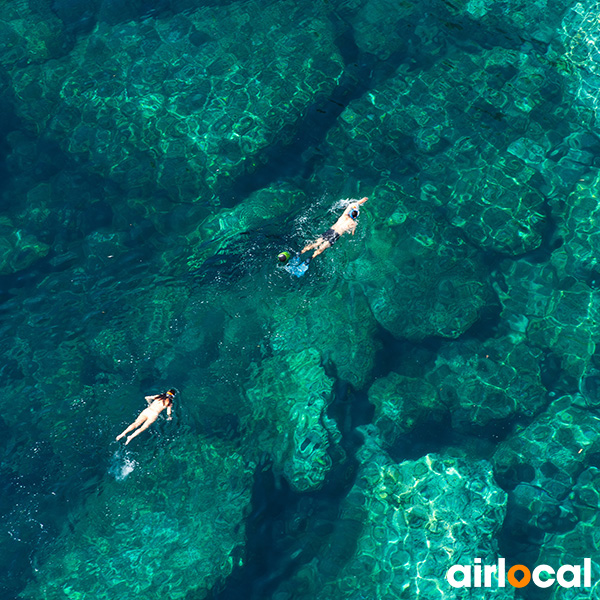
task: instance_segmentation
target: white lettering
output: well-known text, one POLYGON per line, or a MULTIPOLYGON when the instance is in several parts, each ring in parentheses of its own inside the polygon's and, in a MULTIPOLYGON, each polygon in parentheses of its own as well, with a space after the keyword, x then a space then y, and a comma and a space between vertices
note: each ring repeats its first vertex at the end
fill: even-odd
MULTIPOLYGON (((482 565, 482 558, 474 558, 474 565, 455 565, 449 568, 445 576, 452 588, 492 588, 494 584, 494 579, 497 578, 497 587, 502 588, 506 587, 506 563, 504 558, 499 558, 497 565, 482 565), (458 574, 462 575, 461 579, 457 579, 458 574)), ((536 566, 531 573, 531 579, 538 588, 549 588, 555 583, 564 588, 591 588, 592 566, 590 558, 583 558, 583 587, 581 583, 582 566, 578 565, 562 565, 557 571, 551 566, 544 564, 536 566)), ((511 584, 516 587, 523 587, 523 580, 517 580, 512 573, 516 567, 512 567, 508 577, 517 582, 511 584)), ((528 577, 527 582, 529 582, 529 569, 522 567, 526 571, 523 575, 528 577)))
POLYGON ((471 587, 471 567, 462 565, 454 565, 449 569, 447 573, 447 577, 448 581, 452 587, 457 588, 467 587, 471 587), (455 577, 458 572, 463 574, 462 581, 457 581, 455 577))
POLYGON ((481 587, 482 581, 482 573, 481 560, 480 558, 476 558, 474 562, 475 562, 474 573, 474 587, 481 587))
POLYGON ((485 565, 484 568, 484 586, 487 587, 492 587, 492 575, 495 573, 497 568, 496 565, 485 565))
POLYGON ((550 577, 545 580, 540 577, 541 572, 545 572, 549 575, 554 575, 555 573, 554 569, 547 565, 542 564, 536 567, 533 571, 532 578, 535 585, 541 588, 546 588, 551 586, 555 581, 555 579, 550 577))
POLYGON ((584 587, 591 587, 591 559, 589 558, 585 558, 584 561, 584 587))
POLYGON ((580 566, 568 565, 563 565, 558 569, 557 574, 557 581, 563 588, 581 587, 580 566), (573 575, 572 579, 569 581, 564 578, 564 575, 569 572, 573 575))

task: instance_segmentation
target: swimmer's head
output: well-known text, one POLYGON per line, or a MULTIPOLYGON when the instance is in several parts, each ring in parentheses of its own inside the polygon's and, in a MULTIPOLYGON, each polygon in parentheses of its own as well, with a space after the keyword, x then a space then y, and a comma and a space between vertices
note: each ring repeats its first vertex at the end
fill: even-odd
POLYGON ((173 402, 175 395, 178 392, 174 389, 170 389, 165 392, 159 395, 164 400, 168 401, 170 405, 173 402))
POLYGON ((286 251, 284 251, 279 254, 277 258, 280 263, 284 264, 288 262, 290 260, 291 256, 290 252, 286 251))
POLYGON ((358 204, 353 203, 348 207, 347 211, 347 215, 354 220, 356 220, 360 213, 359 209, 358 204))

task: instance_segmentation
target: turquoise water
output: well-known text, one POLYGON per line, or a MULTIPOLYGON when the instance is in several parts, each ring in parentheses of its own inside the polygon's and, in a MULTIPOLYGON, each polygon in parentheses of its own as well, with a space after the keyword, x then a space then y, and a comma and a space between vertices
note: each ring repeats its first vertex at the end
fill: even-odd
MULTIPOLYGON (((597 124, 600 8, 597 3, 349 0, 344 1, 14 0, 0 4, 0 301, 2 334, 0 444, 0 591, 3 598, 93 599, 331 600, 464 598, 444 578, 451 565, 507 561, 507 565, 580 564, 589 556, 594 584, 599 580, 600 418, 598 185, 600 181, 600 141, 597 124), (298 279, 276 265, 279 251, 297 251, 330 227, 350 200, 367 196, 355 236, 343 236, 298 279), (177 388, 173 422, 163 417, 126 447, 113 439, 145 407, 143 396, 177 388)), ((600 591, 534 587, 472 590, 472 598, 596 598, 600 591)))

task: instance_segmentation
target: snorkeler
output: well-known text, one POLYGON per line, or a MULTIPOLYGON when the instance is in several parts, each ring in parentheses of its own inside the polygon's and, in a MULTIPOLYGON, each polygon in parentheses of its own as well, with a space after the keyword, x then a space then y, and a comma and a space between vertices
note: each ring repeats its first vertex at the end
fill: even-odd
POLYGON ((169 389, 168 391, 154 396, 146 396, 145 399, 149 405, 146 409, 144 409, 135 421, 120 434, 116 438, 117 441, 121 439, 129 432, 139 427, 134 433, 127 437, 125 444, 126 445, 134 438, 149 427, 158 417, 161 412, 166 408, 168 421, 172 419, 172 411, 173 399, 177 390, 169 389))
POLYGON ((304 247, 300 254, 302 254, 310 250, 315 249, 315 251, 308 260, 316 257, 330 247, 345 233, 350 233, 354 235, 357 224, 357 219, 360 213, 359 206, 365 203, 369 199, 365 197, 358 201, 350 203, 346 208, 343 213, 333 226, 313 242, 304 247))

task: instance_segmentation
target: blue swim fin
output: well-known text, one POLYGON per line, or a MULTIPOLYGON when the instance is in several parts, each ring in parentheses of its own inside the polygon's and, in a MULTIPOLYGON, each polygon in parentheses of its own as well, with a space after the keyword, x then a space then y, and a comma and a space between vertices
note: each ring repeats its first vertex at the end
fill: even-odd
POLYGON ((297 277, 300 277, 304 275, 308 269, 311 258, 309 258, 304 261, 300 261, 300 256, 296 254, 284 267, 288 272, 297 277))

